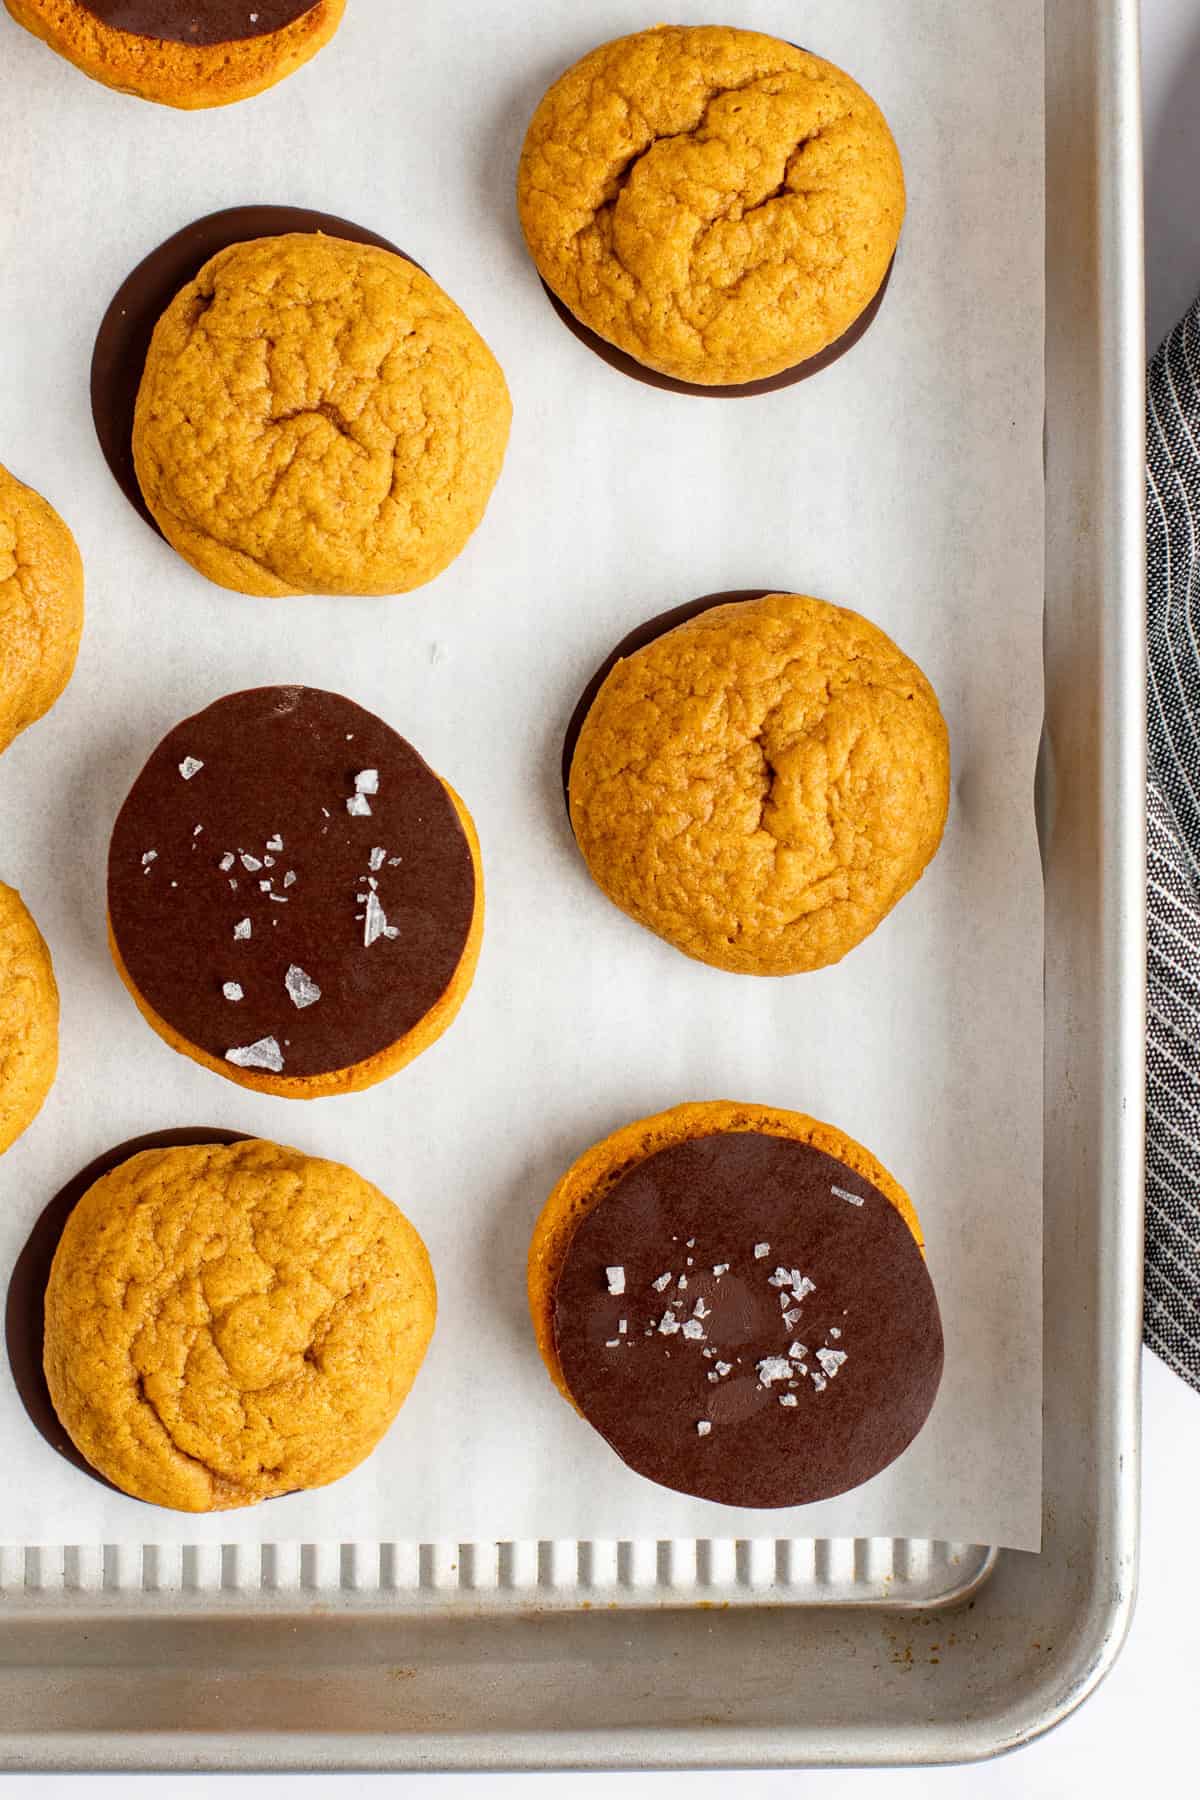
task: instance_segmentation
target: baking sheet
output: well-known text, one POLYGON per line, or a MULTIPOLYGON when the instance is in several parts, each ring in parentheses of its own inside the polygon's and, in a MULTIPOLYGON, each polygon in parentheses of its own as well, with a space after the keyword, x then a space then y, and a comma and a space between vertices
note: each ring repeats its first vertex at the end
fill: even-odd
POLYGON ((21 887, 51 944, 64 1000, 61 1076, 37 1124, 0 1164, 0 1264, 7 1272, 45 1200, 107 1144, 174 1124, 229 1125, 349 1162, 395 1197, 428 1241, 442 1291, 438 1333, 412 1398, 376 1456, 334 1488, 208 1519, 154 1512, 77 1476, 40 1440, 0 1376, 0 1539, 8 1542, 380 1540, 904 1534, 1036 1548, 1040 1532, 1041 1146, 1041 891, 1031 792, 1042 705, 1043 16, 1036 0, 985 11, 942 0, 729 3, 708 16, 797 38, 850 68, 886 109, 905 158, 911 205, 892 287, 879 319, 855 353, 809 384, 751 402, 682 398, 623 380, 557 324, 523 251, 511 195, 526 120, 548 80, 594 43, 652 21, 637 5, 554 0, 534 10, 465 0, 355 0, 331 49, 270 95, 223 112, 179 116, 100 90, 1 18, 0 458, 58 504, 81 540, 90 620, 68 696, 0 762, 0 877, 21 887), (815 1507, 756 1514, 693 1502, 639 1481, 557 1398, 535 1354, 524 1308, 523 1267, 530 1228, 550 1184, 582 1148, 619 1124, 685 1098, 720 1096, 791 1105, 833 1120, 874 1149, 917 1199, 947 1327, 947 1373, 931 1422, 902 1460, 852 1495, 815 1507), (110 294, 143 253, 200 213, 265 199, 356 217, 410 250, 467 310, 506 367, 516 411, 508 462, 483 528, 446 576, 407 599, 258 601, 211 588, 151 535, 114 487, 92 437, 86 382, 93 332, 110 294), (363 1095, 303 1105, 245 1093, 167 1051, 137 1017, 103 947, 106 836, 129 783, 164 730, 223 691, 269 680, 336 685, 395 724, 466 797, 483 838, 489 909, 480 976, 453 1031, 400 1077, 363 1095), (945 848, 915 893, 841 967, 786 982, 752 982, 688 963, 607 905, 574 854, 558 783, 560 736, 581 685, 613 642, 638 620, 701 592, 777 584, 855 605, 894 635, 935 681, 951 728, 956 783, 945 848))

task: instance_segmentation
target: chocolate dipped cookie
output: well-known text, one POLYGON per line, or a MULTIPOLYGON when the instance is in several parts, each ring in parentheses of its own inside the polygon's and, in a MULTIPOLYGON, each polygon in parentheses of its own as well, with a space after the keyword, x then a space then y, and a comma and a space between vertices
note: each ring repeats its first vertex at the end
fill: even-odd
POLYGON ((458 1013, 475 973, 482 934, 483 886, 478 841, 467 808, 406 741, 378 718, 341 695, 304 687, 273 687, 227 695, 174 728, 154 751, 121 809, 111 839, 108 869, 108 932, 114 962, 145 1018, 169 1045, 232 1081, 283 1097, 311 1098, 363 1089, 398 1071, 443 1033, 458 1013))
POLYGON ((342 18, 346 0, 5 0, 8 10, 20 24, 93 79, 123 92, 181 109, 199 109, 223 105, 258 94, 297 70, 332 38, 342 18))
POLYGON ((268 1142, 245 1140, 142 1151, 99 1178, 73 1207, 55 1252, 45 1296, 44 1369, 53 1406, 77 1450, 108 1482, 138 1499, 192 1513, 236 1508, 338 1480, 367 1457, 393 1422, 420 1368, 436 1319, 436 1285, 426 1248, 413 1226, 387 1197, 351 1169, 268 1142))
POLYGON ((455 559, 480 523, 503 464, 512 407, 503 373, 484 341, 458 306, 417 263, 372 243, 300 231, 235 244, 218 252, 176 294, 155 327, 145 359, 133 420, 133 458, 140 490, 161 534, 198 571, 220 586, 252 595, 390 595, 409 591, 433 579, 455 559))
POLYGON ((715 1101, 686 1105, 626 1127, 585 1153, 554 1188, 535 1228, 528 1263, 529 1303, 538 1347, 556 1387, 631 1469, 664 1487, 727 1505, 758 1508, 797 1506, 832 1497, 868 1481, 900 1456, 922 1428, 936 1397, 943 1367, 943 1332, 916 1214, 904 1190, 869 1151, 833 1127, 782 1109, 715 1101))
POLYGON ((594 879, 617 907, 691 957, 734 973, 779 976, 814 970, 838 961, 873 931, 920 877, 940 845, 950 802, 949 737, 933 688, 919 668, 881 630, 854 612, 801 594, 770 593, 679 610, 626 640, 639 646, 616 660, 573 720, 567 748, 569 809, 576 841, 594 879))
POLYGON ((663 26, 601 45, 564 73, 545 94, 528 128, 518 174, 518 209, 530 256, 549 291, 580 325, 623 357, 689 389, 751 388, 821 359, 864 318, 884 289, 906 210, 900 155, 880 108, 849 75, 822 59, 780 39, 727 26, 663 26))

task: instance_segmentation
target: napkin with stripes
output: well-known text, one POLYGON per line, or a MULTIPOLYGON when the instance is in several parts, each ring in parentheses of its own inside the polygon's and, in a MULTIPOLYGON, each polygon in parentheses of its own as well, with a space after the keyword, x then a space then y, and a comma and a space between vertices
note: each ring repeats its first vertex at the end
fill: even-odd
POLYGON ((1145 1342, 1187 1381, 1200 1389, 1200 304, 1199 300, 1161 346, 1150 366, 1147 408, 1147 517, 1149 564, 1148 791, 1148 986, 1145 1342))

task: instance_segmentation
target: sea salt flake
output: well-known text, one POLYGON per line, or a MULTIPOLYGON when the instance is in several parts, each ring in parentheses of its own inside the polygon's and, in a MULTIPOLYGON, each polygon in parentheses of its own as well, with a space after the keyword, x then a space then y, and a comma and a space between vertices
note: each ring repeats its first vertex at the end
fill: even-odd
POLYGON ((617 1296, 624 1294, 626 1285, 624 1266, 617 1265, 606 1267, 606 1277, 609 1295, 617 1296))
POLYGON ((383 932, 386 939, 393 940, 399 936, 399 927, 388 925, 383 932))
POLYGON ((836 1327, 831 1327, 828 1333, 829 1337, 835 1340, 840 1339, 841 1335, 841 1330, 836 1327))
POLYGON ((230 878, 228 884, 231 890, 236 892, 238 885, 237 880, 230 878))
POLYGON ((695 1237, 686 1240, 686 1248, 690 1249, 695 1247, 695 1237))
POLYGON ((369 876, 367 882, 368 888, 373 892, 377 891, 378 887, 378 883, 376 879, 369 876))
POLYGON ((620 1338, 610 1340, 606 1340, 606 1348, 615 1348, 620 1347, 620 1338))
POLYGON ((266 1070, 272 1072, 281 1072, 284 1066, 283 1057, 277 1040, 273 1037, 265 1037, 248 1046, 230 1049, 226 1053, 225 1059, 237 1067, 266 1070))
POLYGON ((762 1259, 769 1255, 770 1249, 770 1244, 764 1242, 754 1245, 754 1255, 756 1259, 762 1259))
POLYGON ((248 917, 241 920, 235 924, 233 936, 237 940, 249 939, 252 934, 252 926, 251 921, 248 917))
POLYGON ((141 860, 143 868, 148 868, 151 863, 156 860, 158 855, 157 851, 153 849, 143 853, 141 860))
POLYGON ((796 1396, 790 1392, 780 1396, 779 1405, 787 1407, 796 1407, 798 1403, 796 1396))
POLYGON ((817 1359, 826 1376, 832 1379, 837 1373, 839 1369, 847 1360, 847 1352, 825 1348, 819 1348, 816 1353, 817 1359))
POLYGON ((855 1207, 862 1207, 865 1203, 865 1197, 856 1195, 836 1185, 830 1188, 833 1195, 846 1201, 855 1207))
POLYGON ((808 1277, 801 1277, 798 1283, 793 1287, 792 1297, 798 1305, 810 1294, 816 1291, 815 1285, 808 1277))
POLYGON ((233 853, 227 852, 221 859, 219 865, 220 870, 227 873, 235 864, 236 859, 233 853))
POLYGON ((396 855, 388 859, 388 866, 394 867, 400 865, 403 861, 403 857, 400 855, 396 855))
POLYGON ((283 884, 285 888, 290 888, 296 882, 296 874, 294 870, 290 869, 285 872, 283 879, 283 884))
POLYGON ((264 879, 259 881, 258 886, 260 892, 267 893, 271 893, 272 883, 270 879, 264 879))
POLYGON ((272 892, 267 895, 272 902, 280 904, 288 904, 287 896, 276 894, 272 892))
POLYGON ((707 1380, 711 1383, 715 1383, 719 1381, 719 1376, 713 1372, 709 1372, 707 1375, 707 1380))
POLYGON ((372 809, 366 796, 361 793, 357 793, 346 800, 346 809, 351 816, 362 817, 371 816, 372 809))
POLYGON ((652 1284, 655 1291, 662 1292, 666 1290, 671 1284, 672 1280, 672 1276, 671 1272, 666 1272, 654 1280, 652 1284))
POLYGON ((198 824, 194 827, 193 834, 194 837, 202 834, 204 828, 202 824, 198 824))
POLYGON ((683 1324, 682 1331, 685 1338, 694 1339, 704 1339, 705 1333, 702 1325, 697 1319, 689 1319, 683 1324))
POLYGON ((205 766, 202 761, 189 755, 178 765, 180 775, 185 781, 189 781, 205 766))
POLYGON ((241 859, 242 865, 247 872, 255 873, 259 871, 263 865, 260 859, 247 853, 241 853, 241 859))
POLYGON ((788 1357, 801 1362, 807 1356, 808 1351, 806 1346, 798 1342, 794 1342, 789 1346, 788 1357))
POLYGON ((731 1372, 733 1365, 727 1362, 718 1360, 715 1365, 715 1371, 718 1378, 723 1378, 731 1372))
POLYGON ((299 965, 291 964, 286 972, 284 984, 289 997, 299 1011, 321 1000, 321 989, 299 965))
POLYGON ((621 1318, 618 1322, 618 1331, 619 1335, 623 1336, 627 1335, 627 1328, 628 1322, 626 1318, 621 1318))
POLYGON ((358 794, 376 795, 379 790, 379 775, 377 769, 373 768, 361 771, 355 776, 355 789, 358 794))
POLYGON ((380 847, 375 847, 370 851, 369 866, 372 872, 376 872, 382 867, 385 860, 386 853, 384 848, 380 847))
POLYGON ((781 1357, 766 1357, 757 1362, 757 1371, 762 1385, 767 1388, 775 1381, 785 1381, 792 1375, 792 1368, 787 1358, 781 1357))
POLYGON ((696 1301, 693 1310, 693 1316, 698 1319, 702 1320, 710 1315, 711 1309, 701 1296, 696 1301))
POLYGON ((266 849, 270 851, 281 852, 285 846, 281 835, 276 834, 266 841, 266 849))
POLYGON ((230 981, 223 984, 223 995, 229 1002, 240 1002, 244 997, 244 990, 239 983, 230 981))
POLYGON ((703 1437, 709 1435, 712 1429, 711 1421, 702 1420, 697 1422, 696 1429, 699 1436, 703 1437))
POLYGON ((272 868, 275 866, 275 857, 266 854, 263 859, 263 867, 272 868))
POLYGON ((791 1329, 799 1322, 802 1316, 802 1309, 793 1307, 785 1311, 782 1316, 785 1327, 791 1329))
POLYGON ((686 1291, 688 1287, 688 1281, 685 1274, 681 1274, 678 1279, 677 1286, 681 1291, 686 1291))
POLYGON ((673 1335, 679 1331, 680 1327, 673 1312, 668 1309, 664 1314, 657 1328, 661 1335, 673 1335))
POLYGON ((713 1266, 712 1271, 713 1275, 719 1277, 727 1273, 730 1267, 729 1263, 722 1263, 713 1266))
POLYGON ((365 904, 364 947, 370 947, 387 929, 387 918, 376 894, 372 892, 367 895, 365 904))
POLYGON ((824 1376, 818 1372, 813 1372, 812 1379, 814 1387, 817 1392, 823 1392, 826 1388, 828 1384, 824 1376))

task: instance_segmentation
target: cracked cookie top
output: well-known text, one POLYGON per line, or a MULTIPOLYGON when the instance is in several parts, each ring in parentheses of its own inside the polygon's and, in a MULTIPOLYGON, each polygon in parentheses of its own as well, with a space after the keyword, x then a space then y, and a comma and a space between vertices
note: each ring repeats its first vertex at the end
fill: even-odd
POLYGON ((269 1142, 252 1141, 143 1151, 99 1179, 78 1202, 59 1241, 46 1294, 45 1370, 55 1409, 77 1447, 105 1477, 136 1498, 188 1512, 229 1509, 333 1481, 357 1466, 383 1436, 410 1389, 432 1332, 437 1300, 433 1272, 421 1238, 391 1201, 350 1169, 269 1142))
POLYGON ((546 284, 590 329, 649 367, 687 382, 729 386, 767 378, 816 355, 843 334, 878 292, 895 251, 906 206, 900 155, 879 107, 848 75, 816 56, 767 35, 726 27, 659 27, 602 45, 572 67, 547 91, 528 128, 518 176, 518 205, 529 252, 546 284))
POLYGON ((504 375, 471 322, 428 275, 409 260, 369 245, 302 232, 240 244, 215 255, 171 303, 155 329, 139 391, 134 424, 134 464, 146 502, 169 543, 217 584, 251 594, 388 594, 409 591, 438 575, 462 549, 482 517, 502 464, 512 412, 504 375))
POLYGON ((916 665, 876 626, 847 609, 801 595, 775 594, 706 611, 616 663, 579 729, 568 781, 571 819, 578 845, 597 884, 622 910, 690 956, 734 973, 791 975, 835 963, 870 933, 919 878, 938 848, 947 816, 950 766, 947 730, 932 686, 916 665))

